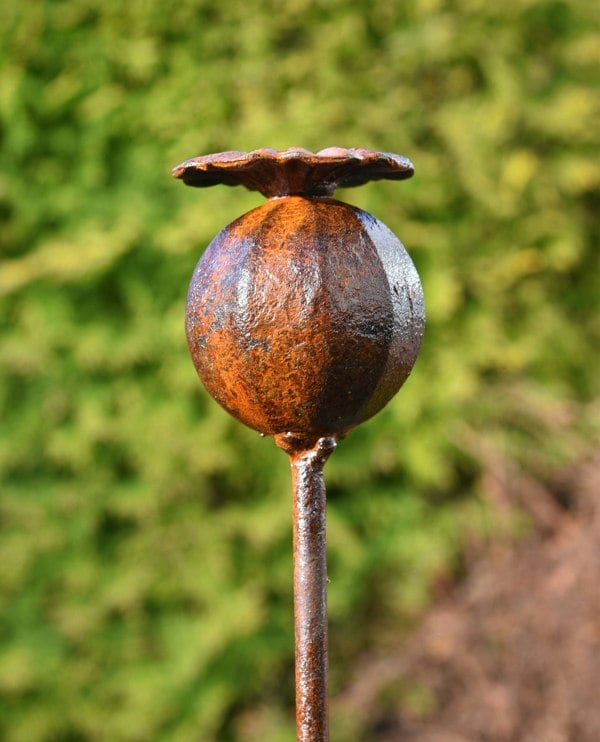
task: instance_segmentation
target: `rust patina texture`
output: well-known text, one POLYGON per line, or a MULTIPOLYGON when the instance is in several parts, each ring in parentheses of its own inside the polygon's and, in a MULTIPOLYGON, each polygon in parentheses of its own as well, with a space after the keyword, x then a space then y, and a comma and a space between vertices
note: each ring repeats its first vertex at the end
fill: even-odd
POLYGON ((288 435, 280 436, 277 444, 290 455, 294 495, 293 506, 294 588, 296 710, 297 738, 299 742, 320 742, 328 739, 327 689, 328 669, 328 653, 326 527, 326 495, 323 474, 324 464, 337 445, 335 437, 322 437, 315 442, 288 435))
POLYGON ((342 435, 380 410, 403 384, 416 358, 422 334, 423 314, 420 286, 416 272, 401 244, 383 224, 365 212, 332 199, 291 196, 272 199, 228 225, 210 245, 196 268, 189 290, 186 327, 188 341, 194 363, 207 390, 230 413, 257 431, 271 435, 289 432, 316 435, 342 435))
POLYGON ((411 162, 397 155, 362 149, 329 148, 316 154, 295 147, 282 153, 268 148, 251 152, 228 152, 190 159, 172 171, 188 185, 202 187, 216 184, 243 185, 264 194, 270 200, 226 226, 209 245, 196 268, 189 288, 186 316, 186 334, 194 365, 208 392, 233 416, 261 433, 274 436, 276 443, 289 454, 292 468, 294 500, 294 567, 297 739, 302 742, 327 741, 327 640, 324 464, 340 438, 379 411, 402 386, 417 359, 424 328, 424 305, 420 280, 408 253, 388 228, 369 213, 331 198, 336 186, 353 186, 381 178, 400 180, 413 175, 411 162))

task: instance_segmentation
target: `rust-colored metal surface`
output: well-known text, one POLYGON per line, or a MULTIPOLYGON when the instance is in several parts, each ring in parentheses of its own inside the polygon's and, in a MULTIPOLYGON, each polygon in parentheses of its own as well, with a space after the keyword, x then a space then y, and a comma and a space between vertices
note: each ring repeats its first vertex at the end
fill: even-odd
POLYGON ((402 179, 412 176, 413 166, 407 159, 390 153, 332 147, 315 154, 302 149, 228 152, 191 159, 174 169, 173 174, 189 185, 240 184, 265 194, 270 200, 226 226, 209 245, 195 269, 189 288, 186 313, 186 335, 194 365, 207 390, 231 415, 263 434, 272 435, 291 458, 294 500, 294 571, 297 737, 300 742, 327 741, 327 640, 324 464, 340 438, 381 409, 401 387, 416 361, 424 330, 424 304, 420 280, 407 251, 388 228, 369 213, 331 198, 336 187, 359 185, 373 179, 402 179))
POLYGON ((297 739, 301 742, 325 742, 328 738, 327 692, 328 674, 328 655, 326 528, 325 507, 326 501, 323 466, 337 445, 335 437, 324 437, 317 440, 302 440, 290 434, 276 437, 277 444, 290 455, 293 486, 293 509, 294 589, 296 709, 297 739))
POLYGON ((322 150, 315 154, 303 148, 293 148, 283 151, 266 148, 249 152, 231 151, 197 157, 187 160, 173 170, 173 175, 191 186, 205 187, 217 184, 242 185, 251 190, 257 190, 268 198, 288 195, 321 196, 331 196, 336 188, 357 186, 372 180, 386 179, 401 180, 411 177, 415 169, 407 158, 395 154, 364 149, 349 149, 331 147, 322 150))
POLYGON ((234 221, 217 236, 199 261, 189 289, 186 323, 187 337, 193 361, 207 390, 230 413, 259 432, 271 435, 288 432, 319 435, 344 434, 380 410, 403 384, 416 359, 423 331, 423 302, 418 276, 403 246, 383 224, 364 211, 332 199, 290 196, 271 200, 234 221))

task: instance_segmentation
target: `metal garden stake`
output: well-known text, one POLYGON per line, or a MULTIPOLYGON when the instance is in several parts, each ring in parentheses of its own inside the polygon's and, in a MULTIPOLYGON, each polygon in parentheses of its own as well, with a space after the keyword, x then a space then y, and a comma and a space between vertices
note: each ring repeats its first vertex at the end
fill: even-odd
POLYGON ((357 186, 373 179, 407 179, 414 173, 410 161, 395 154, 333 147, 314 154, 303 149, 222 152, 188 160, 174 169, 173 174, 190 186, 243 185, 266 196, 267 202, 236 219, 214 238, 198 263, 189 286, 186 317, 186 334, 194 365, 208 392, 234 417, 275 441, 290 457, 293 481, 295 646, 296 656, 296 721, 298 742, 325 742, 328 738, 327 703, 327 639, 325 497, 323 467, 339 439, 380 410, 402 386, 416 361, 424 330, 424 308, 421 282, 407 251, 387 227, 369 213, 331 198, 336 187, 357 186))

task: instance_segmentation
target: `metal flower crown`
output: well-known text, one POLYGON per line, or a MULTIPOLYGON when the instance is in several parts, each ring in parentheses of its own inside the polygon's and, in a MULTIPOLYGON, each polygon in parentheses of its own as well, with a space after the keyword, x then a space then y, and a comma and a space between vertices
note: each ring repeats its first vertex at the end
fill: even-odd
POLYGON ((229 151, 192 158, 185 161, 173 169, 172 174, 189 186, 206 187, 217 184, 242 185, 249 189, 258 191, 268 198, 290 195, 319 196, 331 196, 337 187, 351 187, 361 185, 369 181, 382 179, 401 180, 410 178, 415 171, 410 160, 396 154, 360 148, 354 149, 331 147, 313 153, 305 149, 296 147, 281 151, 269 148, 258 149, 250 152, 229 151))

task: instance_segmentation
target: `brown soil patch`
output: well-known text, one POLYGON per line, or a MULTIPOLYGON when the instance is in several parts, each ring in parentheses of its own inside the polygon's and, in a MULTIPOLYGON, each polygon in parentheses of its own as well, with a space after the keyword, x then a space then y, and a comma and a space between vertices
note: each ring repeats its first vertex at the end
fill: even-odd
POLYGON ((466 580, 436 605, 401 650, 383 656, 365 657, 355 678, 337 703, 364 719, 376 720, 364 738, 381 742, 592 742, 600 741, 600 453, 549 488, 522 478, 507 499, 506 490, 501 497, 527 509, 535 530, 515 548, 514 544, 489 544, 469 558, 466 580), (422 690, 419 703, 398 705, 399 689, 412 686, 422 690))

